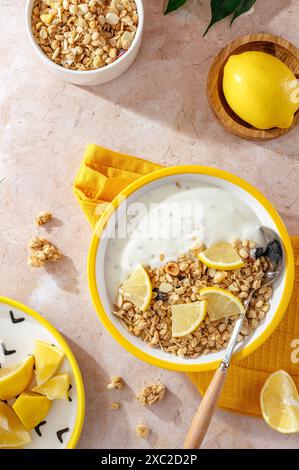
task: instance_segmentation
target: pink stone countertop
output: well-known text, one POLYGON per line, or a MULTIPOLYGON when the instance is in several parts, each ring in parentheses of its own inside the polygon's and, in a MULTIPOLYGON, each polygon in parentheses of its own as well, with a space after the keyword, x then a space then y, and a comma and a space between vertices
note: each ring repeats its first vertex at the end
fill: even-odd
MULTIPOLYGON (((91 304, 86 281, 86 258, 91 232, 72 194, 72 182, 87 143, 92 142, 167 165, 190 163, 214 166, 231 171, 256 185, 275 205, 292 234, 299 233, 299 156, 299 127, 283 138, 265 143, 248 142, 230 135, 218 124, 209 109, 205 93, 205 82, 212 59, 221 47, 238 36, 247 33, 265 31, 283 36, 299 46, 299 2, 295 0, 257 1, 254 13, 238 19, 230 30, 227 20, 215 26, 204 39, 202 33, 209 20, 209 0, 189 0, 183 9, 166 17, 162 16, 162 1, 145 0, 145 35, 139 56, 129 71, 112 83, 93 88, 81 88, 59 81, 39 62, 26 38, 24 23, 24 0, 3 0, 0 5, 1 27, 0 31, 1 93, 0 226, 0 260, 1 294, 18 300, 41 312, 65 335, 76 355, 84 377, 86 393, 86 418, 79 448, 176 448, 181 446, 188 426, 200 399, 196 390, 185 375, 157 369, 135 359, 114 342, 101 325, 91 304), (44 269, 30 269, 27 265, 27 243, 34 233, 47 236, 60 247, 66 258, 61 264, 44 269), (144 383, 144 376, 148 381, 161 380, 170 389, 167 398, 155 407, 145 408, 135 402, 134 394, 144 383), (56 221, 47 228, 36 230, 33 219, 39 210, 51 210, 55 215, 56 221), (109 376, 120 374, 128 384, 124 392, 112 392, 105 389, 109 376), (143 421, 153 429, 148 441, 137 439, 134 427, 143 421), (121 410, 110 411, 110 401, 121 400, 121 410)), ((261 420, 218 411, 203 446, 207 448, 299 448, 297 435, 282 435, 273 431, 261 420)))

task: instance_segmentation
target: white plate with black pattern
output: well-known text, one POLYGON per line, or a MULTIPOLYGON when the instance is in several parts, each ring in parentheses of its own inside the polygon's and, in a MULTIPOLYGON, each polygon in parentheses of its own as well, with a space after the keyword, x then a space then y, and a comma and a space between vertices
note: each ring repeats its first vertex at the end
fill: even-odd
MULTIPOLYGON (((57 330, 46 320, 42 316, 25 306, 8 298, 0 297, 0 363, 1 367, 7 367, 22 361, 27 355, 32 354, 34 340, 42 340, 52 344, 64 351, 65 358, 58 372, 69 373, 71 383, 69 394, 69 400, 54 400, 47 416, 36 428, 30 431, 31 443, 23 448, 39 449, 74 448, 80 436, 84 418, 84 393, 82 377, 76 360, 69 346, 57 330)), ((7 404, 12 405, 15 399, 10 399, 7 404)))

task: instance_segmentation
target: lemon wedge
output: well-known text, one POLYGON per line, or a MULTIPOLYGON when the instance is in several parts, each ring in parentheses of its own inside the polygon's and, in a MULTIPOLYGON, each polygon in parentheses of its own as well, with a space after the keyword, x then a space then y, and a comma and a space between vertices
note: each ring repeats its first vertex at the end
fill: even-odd
POLYGON ((51 406, 51 401, 46 397, 36 393, 30 392, 22 392, 15 402, 12 407, 14 411, 23 424, 26 430, 30 430, 36 427, 47 415, 51 406))
POLYGON ((260 401, 263 418, 270 427, 282 433, 292 433, 299 432, 299 395, 294 382, 288 373, 282 370, 279 370, 270 375, 263 387, 261 392, 260 401))
POLYGON ((57 371, 61 364, 64 357, 64 353, 59 349, 55 346, 43 341, 35 340, 34 345, 34 353, 37 385, 41 385, 48 381, 57 371))
POLYGON ((152 297, 152 287, 150 279, 146 271, 140 264, 132 273, 127 280, 123 282, 122 288, 122 292, 125 299, 131 302, 138 308, 143 311, 147 310, 150 304, 152 297))
POLYGON ((211 321, 215 321, 224 318, 244 313, 244 307, 239 299, 230 292, 230 291, 216 287, 207 287, 200 290, 200 296, 204 297, 207 301, 207 312, 211 321))
POLYGON ((34 360, 33 356, 29 356, 18 364, 13 366, 0 369, 0 400, 7 400, 14 397, 18 395, 26 389, 30 383, 32 379, 33 373, 34 360))
POLYGON ((33 387, 32 391, 46 396, 50 400, 59 399, 63 399, 68 400, 68 392, 70 384, 70 378, 68 374, 57 374, 45 383, 39 386, 33 387))
POLYGON ((193 332, 200 324, 204 320, 206 313, 206 303, 207 302, 203 301, 181 304, 172 305, 172 337, 181 337, 189 334, 193 332))
POLYGON ((19 448, 31 442, 30 436, 17 416, 10 406, 1 401, 0 402, 0 449, 10 449, 19 448))
POLYGON ((198 257, 202 263, 209 267, 220 270, 229 270, 238 269, 245 265, 244 263, 233 246, 229 243, 225 242, 221 242, 214 245, 204 251, 199 253, 198 257))

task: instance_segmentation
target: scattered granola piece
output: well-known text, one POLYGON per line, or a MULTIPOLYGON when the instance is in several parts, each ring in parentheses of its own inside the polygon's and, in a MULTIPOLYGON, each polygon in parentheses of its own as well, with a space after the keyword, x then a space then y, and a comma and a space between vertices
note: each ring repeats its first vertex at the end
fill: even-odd
POLYGON ((45 224, 51 220, 52 219, 52 215, 50 212, 44 211, 42 212, 41 212, 36 216, 35 221, 36 225, 40 226, 45 224))
POLYGON ((119 376, 113 376, 110 378, 110 382, 107 386, 107 388, 111 390, 113 389, 122 390, 124 387, 124 383, 123 379, 119 376))
POLYGON ((136 399, 141 403, 144 405, 151 405, 160 401, 164 398, 166 390, 166 388, 164 384, 160 383, 156 383, 148 386, 144 388, 137 394, 136 399))
POLYGON ((37 237, 33 237, 29 244, 29 248, 31 252, 28 259, 28 263, 31 267, 35 267, 39 268, 44 266, 48 262, 52 263, 60 261, 62 257, 62 254, 59 249, 55 247, 52 243, 45 239, 37 237))
POLYGON ((139 438, 146 439, 148 438, 150 432, 150 428, 145 424, 138 424, 136 428, 136 433, 139 438))
POLYGON ((165 257, 166 256, 162 253, 163 254, 160 254, 159 258, 161 262, 164 261, 165 257))
POLYGON ((120 403, 118 402, 112 402, 111 405, 111 410, 118 410, 120 407, 120 403))

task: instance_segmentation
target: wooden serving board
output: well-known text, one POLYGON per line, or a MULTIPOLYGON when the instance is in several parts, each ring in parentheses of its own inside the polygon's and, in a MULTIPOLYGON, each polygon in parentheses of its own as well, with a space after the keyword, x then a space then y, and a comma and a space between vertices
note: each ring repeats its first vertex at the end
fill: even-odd
POLYGON ((261 140, 267 140, 279 137, 287 133, 297 125, 299 120, 299 110, 295 115, 293 123, 291 127, 286 129, 274 128, 267 130, 261 130, 252 126, 237 116, 229 106, 224 96, 222 85, 224 68, 227 61, 232 54, 238 54, 248 51, 261 51, 272 55, 276 57, 286 64, 292 71, 297 78, 299 78, 299 50, 292 44, 283 38, 269 34, 263 33, 247 35, 238 38, 221 50, 215 59, 210 69, 207 82, 207 93, 211 108, 216 116, 224 127, 230 132, 238 136, 246 139, 261 140))

